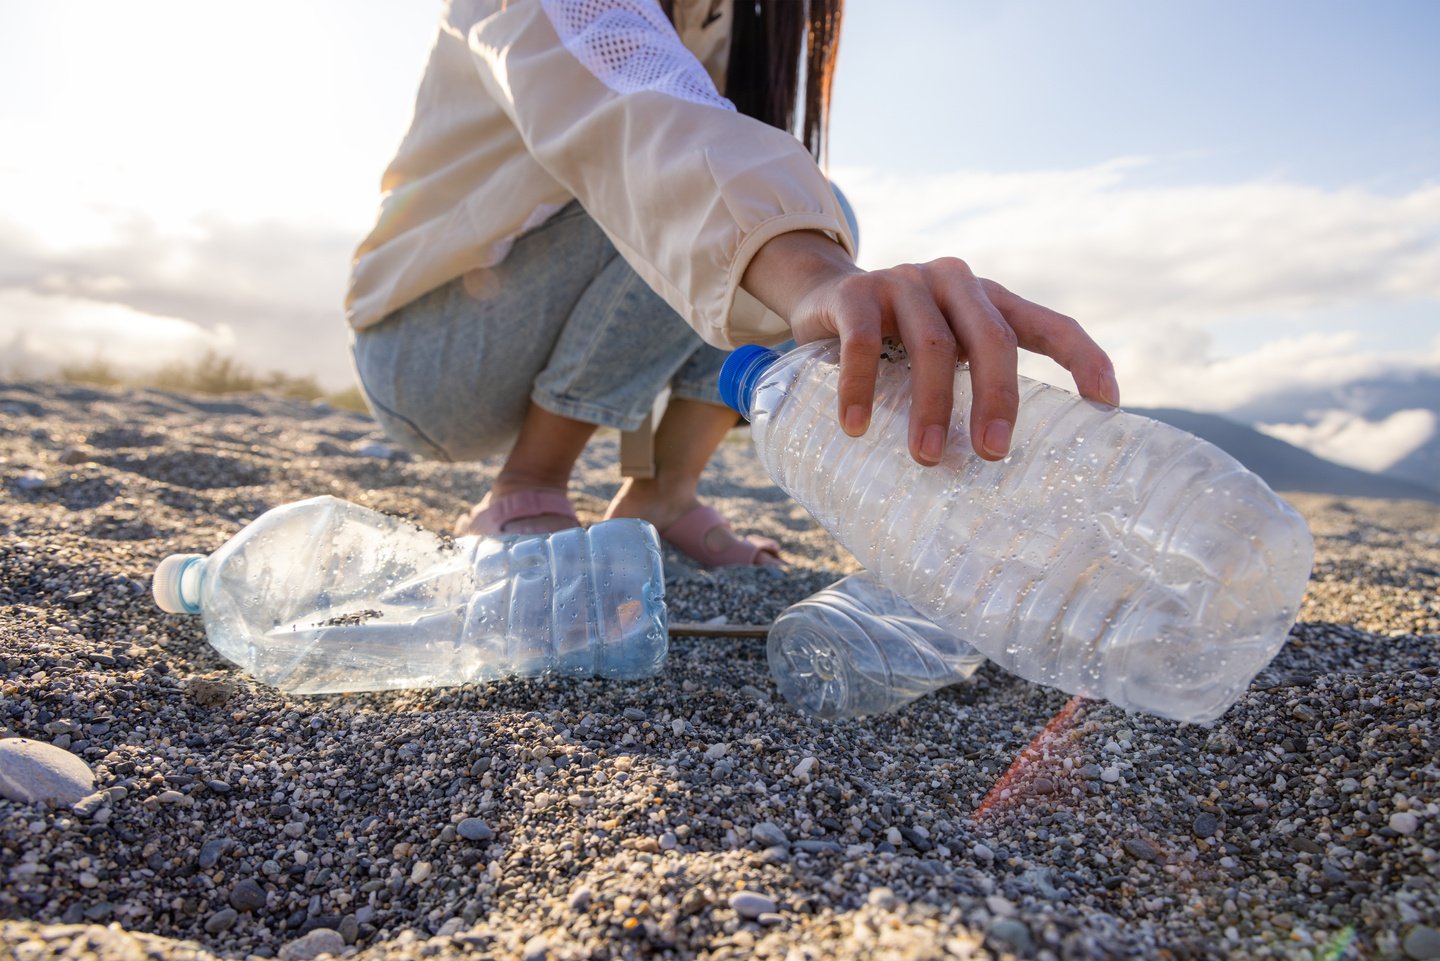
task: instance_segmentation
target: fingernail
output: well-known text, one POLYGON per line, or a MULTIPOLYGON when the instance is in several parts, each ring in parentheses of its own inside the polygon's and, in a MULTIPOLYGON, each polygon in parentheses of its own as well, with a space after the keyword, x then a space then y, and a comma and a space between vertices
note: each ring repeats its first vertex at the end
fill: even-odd
POLYGON ((849 435, 856 436, 864 433, 868 426, 868 411, 861 405, 856 404, 847 408, 844 420, 844 428, 849 435))
POLYGON ((1120 395, 1117 381, 1113 370, 1106 372, 1102 379, 1102 394, 1105 401, 1113 406, 1120 407, 1120 395))
POLYGON ((992 420, 986 427, 983 436, 983 443, 986 451, 995 456, 1002 456, 1007 453, 1010 445, 1012 430, 1012 426, 1008 421, 1001 419, 992 420))
POLYGON ((933 425, 925 429, 922 439, 920 452, 925 459, 932 463, 938 463, 942 454, 945 431, 940 425, 933 425))

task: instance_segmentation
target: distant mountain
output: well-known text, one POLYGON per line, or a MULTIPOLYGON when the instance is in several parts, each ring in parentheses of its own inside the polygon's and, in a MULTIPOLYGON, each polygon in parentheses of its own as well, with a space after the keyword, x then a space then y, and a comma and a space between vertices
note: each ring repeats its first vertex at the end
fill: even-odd
POLYGON ((1150 417, 1194 434, 1224 450, 1262 478, 1275 490, 1394 499, 1413 499, 1440 503, 1440 490, 1408 479, 1358 470, 1323 459, 1300 448, 1267 435, 1225 416, 1168 408, 1149 409, 1127 408, 1130 412, 1150 417))
MULTIPOLYGON (((1267 396, 1230 411, 1226 416, 1233 420, 1250 424, 1316 424, 1327 411, 1339 410, 1360 416, 1370 421, 1380 421, 1400 411, 1417 409, 1440 412, 1440 374, 1415 371, 1389 373, 1382 377, 1360 379, 1334 387, 1267 396)), ((1414 482, 1427 487, 1440 487, 1440 431, 1415 450, 1382 472, 1383 476, 1414 482)))

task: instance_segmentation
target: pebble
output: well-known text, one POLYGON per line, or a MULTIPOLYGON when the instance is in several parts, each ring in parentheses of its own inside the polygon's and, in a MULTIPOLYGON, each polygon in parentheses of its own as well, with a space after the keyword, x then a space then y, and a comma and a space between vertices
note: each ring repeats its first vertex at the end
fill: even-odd
POLYGON ((229 902, 232 907, 241 912, 251 912, 263 909, 266 905, 268 898, 267 892, 259 883, 252 879, 243 879, 233 886, 229 895, 229 902))
POLYGON ((1033 946, 1033 937, 1028 927, 1022 922, 1012 918, 1000 917, 991 922, 987 929, 987 933, 1011 948, 1019 955, 1028 956, 1033 946))
POLYGON ((1440 958, 1440 930, 1423 924, 1416 924, 1408 931, 1403 942, 1403 949, 1407 957, 1415 961, 1435 961, 1440 958))
POLYGON ((1209 838, 1215 834, 1219 826, 1218 818, 1212 812, 1202 812, 1192 820, 1192 833, 1198 838, 1209 838))
POLYGON ((1122 842, 1122 846, 1126 852, 1137 859, 1152 862, 1159 862, 1164 859, 1155 846, 1148 840, 1141 838, 1127 838, 1122 842))
POLYGON ((731 895, 729 899, 729 905, 740 917, 753 920, 763 914, 776 912, 777 904, 770 898, 762 894, 748 890, 740 890, 731 895))
POLYGON ((785 832, 778 826, 770 822, 761 822, 751 827, 751 838, 764 847, 788 845, 789 839, 785 832))
POLYGON ((1391 829, 1402 835, 1411 835, 1419 828, 1419 818, 1412 811, 1397 811, 1390 814, 1388 824, 1391 829))
POLYGON ((278 952, 279 961, 308 961, 323 954, 340 955, 346 947, 344 939, 338 931, 328 928, 316 928, 298 938, 283 945, 278 952))
POLYGON ((238 919, 239 915, 236 909, 227 907, 211 914, 204 924, 204 928, 206 932, 213 935, 222 933, 232 928, 238 919))
POLYGON ((215 866, 229 848, 231 842, 227 839, 209 839, 202 846, 197 861, 199 868, 207 870, 215 866))
POLYGON ((487 841, 494 838, 494 832, 483 819, 476 817, 467 817, 455 827, 459 836, 469 841, 487 841))
POLYGON ((0 796, 16 802, 34 804, 50 801, 67 806, 77 803, 94 792, 94 774, 88 765, 76 755, 54 745, 25 738, 0 738, 0 796))

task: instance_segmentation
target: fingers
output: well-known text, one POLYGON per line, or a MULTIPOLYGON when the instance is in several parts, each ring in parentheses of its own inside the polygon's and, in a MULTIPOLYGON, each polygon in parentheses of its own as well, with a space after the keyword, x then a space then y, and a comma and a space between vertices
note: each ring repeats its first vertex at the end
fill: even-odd
POLYGON ((932 263, 935 293, 966 355, 970 368, 973 399, 969 420, 973 448, 983 459, 998 460, 1008 453, 1018 410, 1018 339, 1007 320, 992 302, 982 284, 962 261, 949 258, 932 263))
POLYGON ((1004 316, 1017 338, 1019 345, 1030 351, 1049 356, 1071 373, 1081 396, 1119 407, 1120 395, 1113 365, 1109 357, 1074 319, 1018 296, 994 281, 981 280, 987 295, 1004 316))
POLYGON ((972 446, 980 457, 997 461, 1008 453, 1018 412, 1018 352, 1020 347, 1051 357, 1071 372, 1083 397, 1118 406, 1119 392, 1111 360, 1073 319, 1018 296, 997 283, 976 277, 962 260, 947 258, 920 265, 904 265, 880 271, 847 273, 812 289, 791 314, 791 327, 799 343, 827 335, 841 338, 838 419, 850 436, 862 435, 869 426, 884 338, 895 336, 905 345, 911 371, 910 454, 918 463, 929 466, 941 461, 952 415, 956 360, 962 358, 969 362, 973 399, 968 415, 972 446))
POLYGON ((941 460, 950 426, 958 345, 953 331, 924 283, 919 268, 901 274, 904 282, 895 289, 895 322, 901 340, 906 346, 911 369, 911 408, 909 422, 909 449, 912 457, 921 464, 934 465, 941 460))
POLYGON ((861 302, 841 308, 846 312, 845 321, 836 325, 840 332, 841 352, 838 388, 838 418, 847 435, 857 437, 866 432, 870 422, 879 361, 882 349, 881 315, 874 305, 861 302))

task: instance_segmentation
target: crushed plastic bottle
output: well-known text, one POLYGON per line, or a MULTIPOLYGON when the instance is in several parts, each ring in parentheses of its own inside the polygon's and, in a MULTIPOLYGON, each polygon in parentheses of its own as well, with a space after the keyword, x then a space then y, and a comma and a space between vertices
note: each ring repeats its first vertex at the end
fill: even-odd
POLYGON ((325 495, 268 510, 212 555, 176 554, 162 560, 152 581, 155 600, 167 612, 200 614, 210 643, 224 656, 263 682, 287 691, 306 694, 446 686, 511 676, 564 675, 631 679, 655 675, 667 657, 668 637, 661 555, 655 528, 641 520, 619 519, 547 535, 444 539, 403 520, 325 495))
POLYGON ((881 360, 871 427, 859 439, 846 436, 837 420, 838 340, 807 344, 782 356, 761 347, 741 348, 730 357, 720 378, 725 399, 751 421, 751 436, 765 470, 886 586, 1009 672, 1065 691, 1176 719, 1203 723, 1221 715, 1283 646, 1298 611, 1312 564, 1313 542, 1303 519, 1259 479, 1222 450, 1176 428, 1024 378, 1010 455, 993 463, 974 455, 964 417, 972 403, 969 371, 957 369, 953 419, 940 465, 923 468, 908 455, 909 376, 903 359, 881 360))
POLYGON ((891 712, 927 694, 971 677, 986 658, 953 634, 932 622, 866 571, 847 576, 784 610, 769 630, 767 652, 770 671, 782 695, 798 710, 826 719, 844 719, 891 712))

